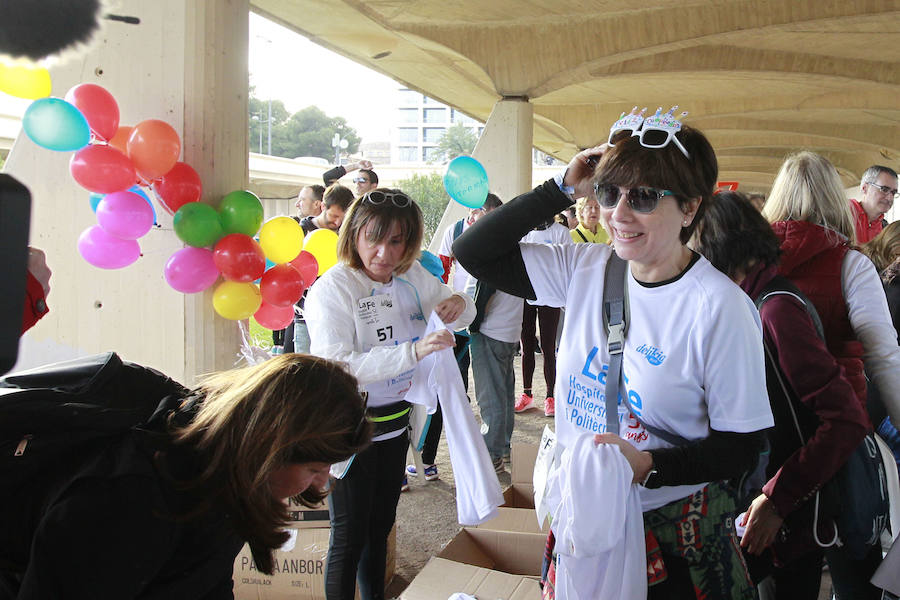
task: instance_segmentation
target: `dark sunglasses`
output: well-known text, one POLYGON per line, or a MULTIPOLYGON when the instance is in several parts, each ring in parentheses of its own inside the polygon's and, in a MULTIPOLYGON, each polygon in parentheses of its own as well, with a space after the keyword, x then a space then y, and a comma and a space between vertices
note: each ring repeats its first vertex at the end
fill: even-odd
POLYGON ((652 213, 657 207, 661 199, 665 196, 674 196, 675 194, 668 190, 660 190, 655 188, 642 186, 626 188, 611 184, 599 182, 594 184, 595 194, 599 205, 603 208, 610 209, 615 208, 623 190, 627 190, 626 199, 628 205, 633 211, 644 214, 652 213))
POLYGON ((399 192, 384 192, 375 190, 369 192, 362 196, 361 202, 367 202, 374 205, 380 205, 389 200, 398 208, 403 208, 408 206, 413 202, 410 198, 404 194, 399 192))

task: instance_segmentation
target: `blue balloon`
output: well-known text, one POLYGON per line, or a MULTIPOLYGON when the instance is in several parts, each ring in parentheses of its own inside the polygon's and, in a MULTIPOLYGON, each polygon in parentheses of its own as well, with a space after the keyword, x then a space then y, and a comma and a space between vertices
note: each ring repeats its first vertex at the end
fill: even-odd
POLYGON ((23 129, 30 139, 43 148, 58 151, 75 151, 87 146, 90 141, 90 128, 84 115, 73 105, 62 99, 49 97, 37 100, 30 105, 23 116, 22 123, 23 129))
POLYGON ((153 203, 147 193, 138 185, 135 185, 130 188, 127 191, 137 194, 144 198, 150 206, 153 213, 154 225, 159 225, 156 212, 155 207, 153 203))
POLYGON ((445 189, 452 199, 469 208, 480 208, 484 203, 489 191, 488 176, 483 166, 474 158, 467 156, 459 156, 449 163, 443 179, 445 189))
POLYGON ((95 193, 91 192, 89 197, 90 201, 90 205, 93 212, 96 213, 98 204, 102 200, 105 195, 103 194, 95 193))

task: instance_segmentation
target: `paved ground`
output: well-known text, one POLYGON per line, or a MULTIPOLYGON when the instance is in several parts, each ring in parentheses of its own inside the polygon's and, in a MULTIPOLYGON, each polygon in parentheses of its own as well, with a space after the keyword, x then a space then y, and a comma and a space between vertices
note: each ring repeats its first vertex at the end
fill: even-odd
MULTIPOLYGON (((420 478, 410 478, 411 489, 401 495, 397 517, 397 556, 395 576, 387 590, 387 598, 397 598, 432 556, 438 553, 442 547, 454 537, 460 528, 456 519, 455 490, 446 442, 442 435, 436 460, 441 480, 427 482, 420 478)), ((539 354, 536 358, 534 397, 538 408, 517 414, 513 439, 514 443, 538 443, 545 425, 552 425, 553 419, 544 416, 542 405, 546 394, 542 376, 542 358, 539 354)), ((822 584, 818 600, 832 599, 830 574, 826 571, 823 575, 822 584)), ((470 396, 476 419, 480 420, 470 371, 470 396)), ((517 399, 521 391, 521 368, 519 358, 516 358, 517 399)), ((505 488, 510 484, 510 474, 500 476, 501 486, 505 488)))

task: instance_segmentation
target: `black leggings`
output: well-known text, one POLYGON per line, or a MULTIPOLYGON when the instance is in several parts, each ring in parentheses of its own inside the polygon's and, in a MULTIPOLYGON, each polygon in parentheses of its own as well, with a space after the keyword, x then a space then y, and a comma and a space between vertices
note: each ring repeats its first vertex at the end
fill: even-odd
POLYGON ((347 475, 342 480, 336 480, 333 491, 328 497, 331 521, 331 534, 325 573, 325 591, 327 600, 353 600, 357 582, 362 600, 380 600, 384 598, 384 582, 387 538, 394 524, 404 471, 408 437, 405 432, 398 437, 373 443, 370 447, 355 457, 347 475))
POLYGON ((534 306, 525 301, 524 305, 521 338, 522 350, 522 361, 523 389, 532 390, 533 375, 535 367, 535 349, 537 345, 535 320, 537 319, 540 331, 540 343, 543 359, 543 372, 548 397, 553 397, 556 372, 556 354, 555 350, 556 336, 560 313, 560 309, 544 306, 534 306))

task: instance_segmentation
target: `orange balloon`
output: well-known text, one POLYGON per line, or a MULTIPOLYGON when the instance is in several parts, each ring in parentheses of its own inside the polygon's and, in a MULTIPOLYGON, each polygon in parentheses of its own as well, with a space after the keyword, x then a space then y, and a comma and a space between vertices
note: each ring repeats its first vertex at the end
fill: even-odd
POLYGON ((127 141, 133 129, 133 126, 120 125, 112 138, 108 142, 109 145, 114 147, 121 151, 122 153, 127 155, 127 141))
POLYGON ((136 170, 145 180, 152 181, 161 177, 173 168, 179 157, 181 150, 181 143, 177 132, 166 122, 155 119, 150 119, 138 123, 133 129, 127 141, 127 154, 132 161, 136 170))

